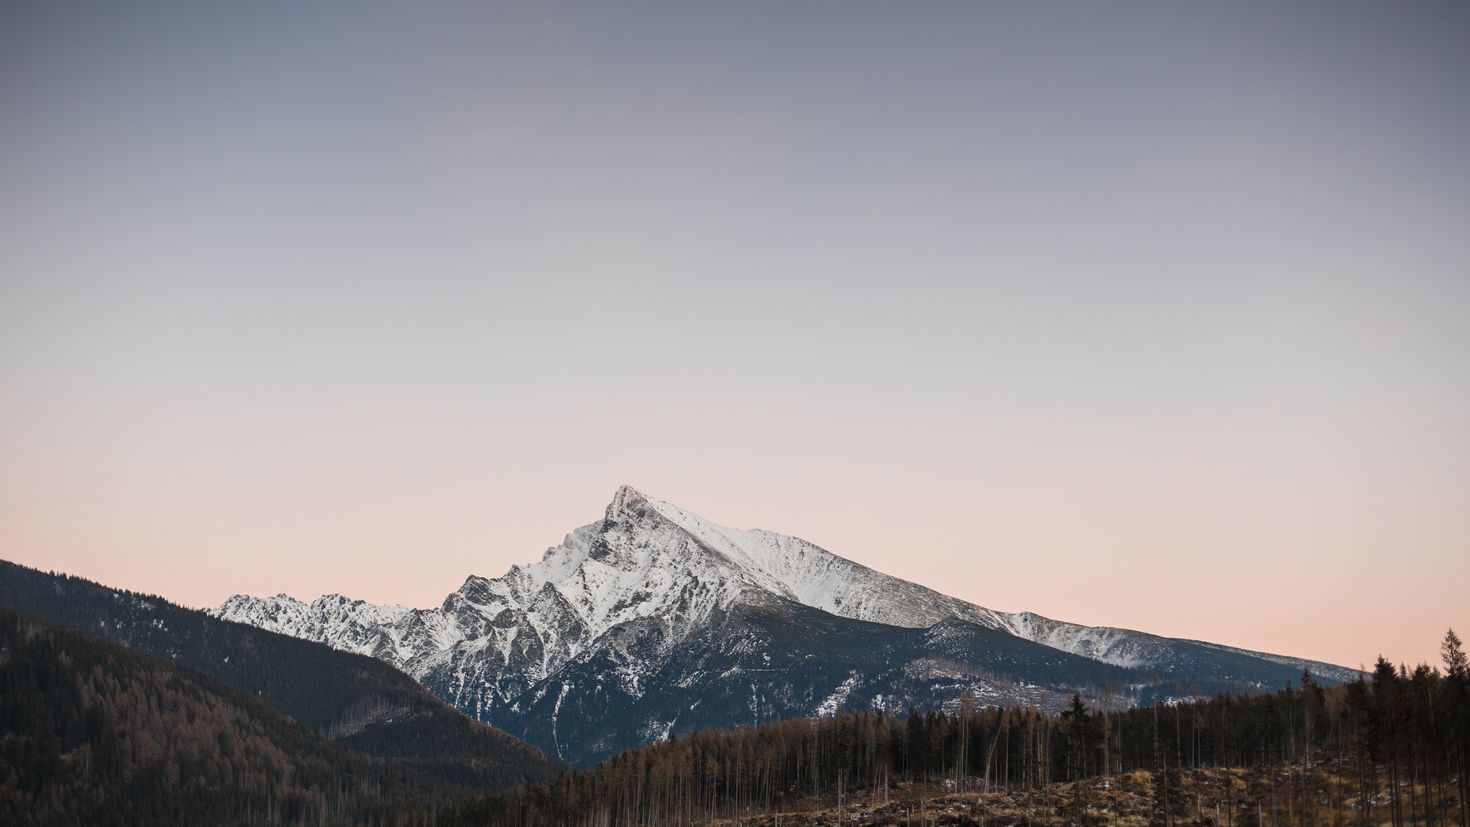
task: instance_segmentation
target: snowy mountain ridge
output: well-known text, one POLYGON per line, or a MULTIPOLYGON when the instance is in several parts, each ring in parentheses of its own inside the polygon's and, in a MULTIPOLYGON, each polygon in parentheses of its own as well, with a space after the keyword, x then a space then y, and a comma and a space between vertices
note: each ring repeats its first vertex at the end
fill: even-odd
MULTIPOLYGON (((1355 673, 1326 664, 1170 639, 1128 630, 1067 624, 1029 613, 999 613, 857 564, 799 538, 768 531, 728 528, 622 485, 598 521, 575 529, 534 564, 513 566, 502 578, 471 576, 437 608, 383 606, 329 594, 307 603, 282 595, 263 599, 237 594, 212 611, 213 615, 379 658, 402 669, 472 716, 494 722, 547 702, 555 720, 569 685, 557 675, 605 674, 632 703, 671 679, 668 670, 690 658, 691 641, 704 646, 736 617, 752 611, 790 614, 801 606, 825 616, 919 631, 941 624, 985 630, 992 649, 1030 643, 1112 667, 1181 675, 1201 673, 1241 681, 1256 664, 1307 670, 1334 681, 1355 673)), ((819 707, 846 701, 854 683, 824 690, 819 707)), ((643 724, 652 732, 667 732, 673 721, 655 715, 643 724)), ((747 658, 752 642, 734 642, 729 657, 747 658)), ((692 671, 678 678, 690 686, 704 678, 692 671)), ((947 638, 929 636, 932 646, 947 638)))

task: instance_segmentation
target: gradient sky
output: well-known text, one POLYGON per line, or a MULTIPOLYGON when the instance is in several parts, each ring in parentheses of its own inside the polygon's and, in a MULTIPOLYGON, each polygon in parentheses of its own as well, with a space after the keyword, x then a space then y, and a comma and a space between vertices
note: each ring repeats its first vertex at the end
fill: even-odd
POLYGON ((498 575, 596 518, 621 482, 729 525, 793 532, 847 557, 985 605, 1357 664, 1385 655, 1431 661, 1446 626, 1470 626, 1470 3, 704 3, 562 5, 528 4, 0 3, 0 557, 208 606, 235 592, 346 595, 432 606, 470 574, 498 575))

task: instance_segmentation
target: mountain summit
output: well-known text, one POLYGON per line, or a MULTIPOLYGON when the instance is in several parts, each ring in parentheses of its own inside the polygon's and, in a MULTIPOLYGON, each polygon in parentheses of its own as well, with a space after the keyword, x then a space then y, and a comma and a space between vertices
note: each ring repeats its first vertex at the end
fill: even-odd
POLYGON ((1306 670, 1332 682, 1357 674, 1332 665, 1113 628, 1076 626, 1030 613, 998 613, 844 559, 802 539, 763 530, 731 530, 625 485, 616 491, 601 520, 576 529, 534 564, 513 566, 502 578, 471 576, 436 609, 375 605, 330 594, 307 604, 289 597, 232 596, 212 614, 386 660, 465 712, 517 734, 558 756, 583 763, 679 731, 862 707, 886 709, 953 704, 964 695, 979 703, 1019 703, 1057 706, 1070 692, 1109 693, 1127 703, 1145 700, 1149 692, 1181 695, 1283 684, 1306 670))

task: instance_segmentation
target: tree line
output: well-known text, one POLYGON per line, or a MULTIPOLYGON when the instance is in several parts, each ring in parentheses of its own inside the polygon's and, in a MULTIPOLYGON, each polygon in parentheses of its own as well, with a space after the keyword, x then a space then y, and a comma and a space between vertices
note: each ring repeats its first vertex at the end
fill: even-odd
MULTIPOLYGON (((778 721, 732 730, 698 732, 623 753, 586 772, 564 775, 558 781, 451 807, 437 814, 440 825, 629 825, 692 824, 839 804, 855 792, 887 791, 903 784, 928 784, 960 792, 1033 789, 1050 784, 1141 771, 1153 773, 1153 824, 1172 827, 1186 810, 1178 773, 1199 768, 1247 769, 1241 790, 1231 780, 1221 827, 1259 827, 1268 812, 1311 826, 1326 791, 1311 788, 1325 782, 1297 769, 1331 764, 1345 772, 1351 788, 1331 791, 1349 804, 1331 817, 1334 824, 1468 827, 1466 774, 1470 735, 1470 674, 1461 640, 1450 630, 1443 642, 1443 669, 1422 664, 1412 669, 1380 658, 1372 671, 1349 683, 1324 687, 1308 673, 1281 691, 1224 695, 1130 708, 1090 707, 1079 696, 1058 716, 1024 708, 974 708, 963 702, 956 709, 895 715, 876 712, 841 713, 829 718, 778 721)), ((1079 822, 1087 801, 1070 802, 1079 822)), ((1085 797, 1089 785, 1075 784, 1076 796, 1085 797)))

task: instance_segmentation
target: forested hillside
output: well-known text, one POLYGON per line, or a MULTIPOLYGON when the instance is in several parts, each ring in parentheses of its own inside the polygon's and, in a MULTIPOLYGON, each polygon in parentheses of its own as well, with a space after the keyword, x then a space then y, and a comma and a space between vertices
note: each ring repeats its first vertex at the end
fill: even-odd
POLYGON ((7 610, 0 610, 0 783, 0 824, 138 825, 143 824, 406 824, 414 821, 408 810, 450 800, 467 792, 401 761, 369 757, 341 748, 247 694, 217 679, 7 610))
POLYGON ((1048 823, 1086 823, 1102 818, 1092 803, 1111 783, 1067 783, 1144 772, 1150 780, 1151 824, 1185 823, 1186 799, 1179 771, 1237 767, 1246 773, 1218 775, 1228 824, 1315 824, 1322 808, 1336 802, 1335 824, 1466 825, 1466 761, 1470 743, 1470 675, 1460 641, 1451 632, 1445 642, 1445 671, 1422 665, 1412 670, 1380 660, 1370 677, 1328 688, 1304 674, 1300 686, 1269 694, 1235 695, 1122 710, 1088 710, 1079 698, 1060 716, 1029 709, 963 709, 956 714, 839 714, 832 718, 791 720, 735 730, 702 732, 624 753, 588 772, 563 778, 558 783, 459 806, 440 816, 442 825, 686 824, 780 813, 790 814, 835 807, 860 793, 875 801, 916 789, 951 794, 1067 788, 1065 797, 1047 793, 1048 808, 1026 818, 1048 823))
POLYGON ((482 793, 552 778, 562 766, 528 745, 490 726, 471 721, 423 689, 417 682, 381 661, 213 617, 174 605, 159 597, 111 589, 83 579, 42 572, 0 560, 0 606, 127 646, 212 676, 241 689, 321 735, 355 752, 406 761, 443 781, 482 793))

